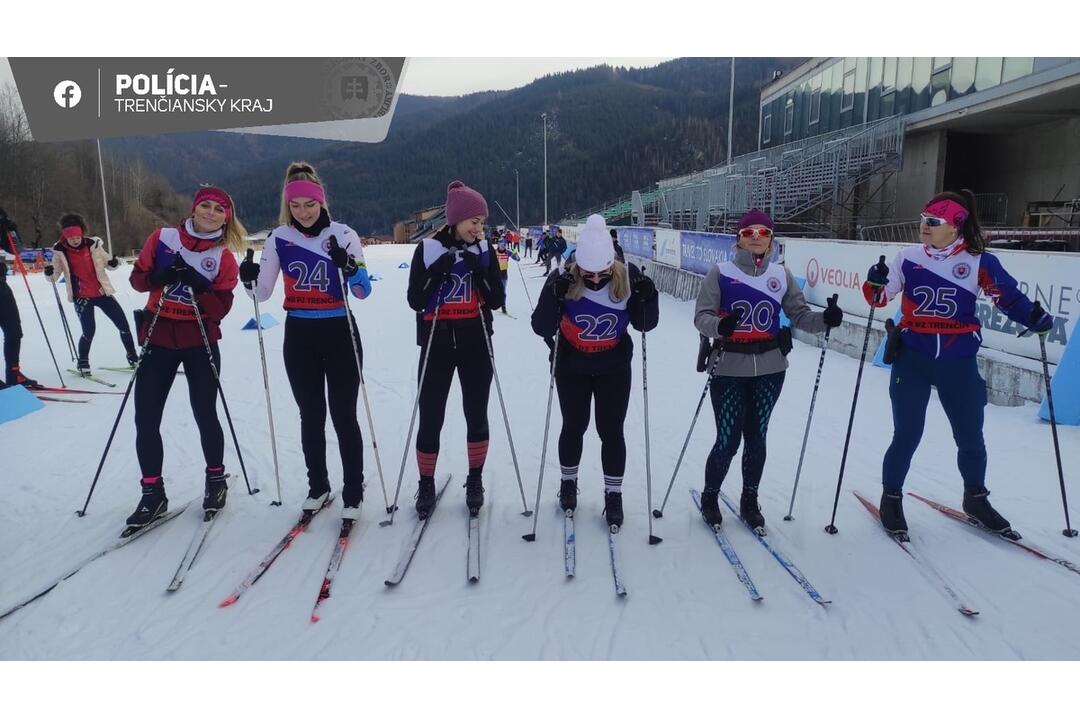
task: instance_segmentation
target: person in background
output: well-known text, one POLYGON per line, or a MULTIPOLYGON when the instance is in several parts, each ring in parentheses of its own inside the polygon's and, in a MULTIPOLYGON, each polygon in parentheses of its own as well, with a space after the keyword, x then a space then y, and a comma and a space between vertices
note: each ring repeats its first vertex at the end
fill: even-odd
MULTIPOLYGON (((12 385, 22 385, 29 388, 41 387, 40 383, 24 375, 20 368, 20 354, 23 335, 19 310, 12 291, 7 282, 8 266, 0 255, 0 328, 4 335, 3 345, 5 378, 0 387, 6 387, 12 385)), ((4 210, 0 207, 0 249, 18 254, 17 229, 15 223, 10 220, 4 210)), ((17 268, 19 262, 16 255, 15 263, 17 268)))

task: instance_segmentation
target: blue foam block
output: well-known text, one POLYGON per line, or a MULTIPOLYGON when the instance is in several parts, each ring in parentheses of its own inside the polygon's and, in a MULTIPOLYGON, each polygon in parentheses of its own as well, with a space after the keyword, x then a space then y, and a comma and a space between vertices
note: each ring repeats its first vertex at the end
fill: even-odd
POLYGON ((19 418, 44 407, 44 403, 23 386, 14 384, 0 391, 0 424, 19 418))
MULTIPOLYGON (((268 329, 280 324, 270 313, 260 313, 260 323, 263 330, 268 329)), ((253 316, 242 328, 244 330, 256 330, 256 321, 253 316)))
MULTIPOLYGON (((888 338, 887 333, 882 339, 875 354, 873 361, 874 366, 887 369, 891 369, 891 364, 886 364, 883 357, 888 338)), ((901 310, 898 309, 894 318, 894 322, 899 325, 902 315, 901 310)))
MULTIPOLYGON (((1055 421, 1060 424, 1075 426, 1080 426, 1080 342, 1074 320, 1071 334, 1064 353, 1051 378, 1051 386, 1055 407, 1055 421)), ((1048 404, 1044 398, 1039 410, 1039 418, 1049 421, 1048 404)))

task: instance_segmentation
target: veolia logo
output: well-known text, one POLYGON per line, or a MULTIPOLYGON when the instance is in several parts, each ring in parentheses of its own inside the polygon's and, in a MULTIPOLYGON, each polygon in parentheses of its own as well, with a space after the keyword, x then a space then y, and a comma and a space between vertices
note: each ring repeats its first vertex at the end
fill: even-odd
POLYGON ((81 89, 79 85, 73 81, 69 80, 62 80, 55 86, 53 94, 56 104, 63 109, 71 109, 78 105, 81 99, 81 89))
POLYGON ((840 268, 826 266, 822 267, 816 258, 811 258, 808 262, 806 270, 806 277, 807 285, 812 288, 816 286, 819 281, 825 285, 850 289, 858 289, 861 285, 861 280, 858 273, 840 268))
POLYGON ((812 288, 816 286, 820 275, 820 271, 819 264, 816 258, 811 258, 808 262, 806 270, 806 283, 812 288))

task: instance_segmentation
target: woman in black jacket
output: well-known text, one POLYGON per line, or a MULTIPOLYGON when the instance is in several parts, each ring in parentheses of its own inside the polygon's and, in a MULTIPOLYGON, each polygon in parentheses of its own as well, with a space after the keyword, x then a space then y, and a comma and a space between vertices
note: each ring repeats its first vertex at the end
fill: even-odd
POLYGON ((561 469, 560 504, 564 512, 576 510, 577 480, 584 433, 589 427, 591 404, 595 397, 597 431, 602 441, 601 457, 604 476, 605 517, 608 524, 617 528, 623 524, 622 483, 627 455, 623 429, 631 389, 633 344, 628 331, 630 325, 641 331, 650 331, 658 324, 658 296, 654 283, 634 266, 619 260, 602 216, 591 215, 579 235, 575 256, 563 270, 555 269, 546 282, 532 317, 532 329, 551 346, 563 423, 559 441, 559 457, 561 469))

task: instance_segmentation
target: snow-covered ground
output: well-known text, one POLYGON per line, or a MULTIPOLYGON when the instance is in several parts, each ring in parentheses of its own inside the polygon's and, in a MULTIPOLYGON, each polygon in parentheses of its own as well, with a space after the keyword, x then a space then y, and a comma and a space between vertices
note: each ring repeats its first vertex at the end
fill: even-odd
MULTIPOLYGON (((218 609, 221 601, 293 523, 306 490, 298 417, 281 362, 282 325, 265 332, 281 463, 284 506, 277 508, 256 334, 239 328, 254 315, 251 302, 239 287, 233 311, 224 321, 223 383, 249 472, 263 492, 247 497, 228 433, 225 464, 233 476, 228 507, 181 591, 164 593, 200 517, 195 510, 92 564, 44 597, 0 622, 0 659, 1079 659, 1080 576, 961 525, 910 499, 905 504, 915 541, 982 614, 964 619, 879 529, 849 491, 878 500, 881 458, 891 434, 886 371, 867 365, 837 519, 839 535, 826 535, 858 361, 833 352, 826 361, 793 523, 784 522, 818 358, 816 349, 798 343, 771 428, 761 499, 771 538, 834 604, 818 607, 736 520, 724 527, 765 599, 753 604, 690 503, 687 487, 699 487, 714 428, 707 402, 663 518, 653 522, 664 543, 648 545, 639 338, 635 356, 635 384, 627 424, 626 523, 619 539, 628 598, 613 593, 603 522, 599 443, 593 430, 586 438, 577 529, 577 578, 563 577, 561 521, 556 511, 558 410, 556 402, 536 543, 521 541, 533 522, 521 516, 522 507, 495 391, 489 409, 492 442, 485 475, 487 502, 482 519, 482 581, 466 582, 465 439, 457 384, 449 402, 438 471, 456 474, 401 587, 384 588, 412 524, 416 473, 413 452, 408 450, 398 520, 382 529, 383 497, 370 446, 366 454, 368 504, 318 624, 308 619, 338 529, 337 506, 321 515, 236 606, 218 609)), ((81 507, 121 398, 102 394, 84 405, 55 403, 0 428, 5 446, 0 485, 0 608, 6 608, 118 534, 138 495, 132 408, 128 408, 86 518, 73 513, 81 507)), ((385 246, 367 249, 370 270, 381 276, 370 299, 353 303, 365 345, 365 370, 387 487, 393 493, 414 396, 417 350, 413 314, 404 301, 409 247, 385 246)), ((1080 562, 1080 540, 1066 540, 1049 429, 1030 406, 986 408, 992 501, 1028 539, 1080 562)), ((654 507, 661 501, 705 378, 693 371, 697 343, 691 304, 664 296, 659 328, 648 337, 654 507)), ((547 389, 547 349, 528 327, 529 305, 517 267, 511 267, 509 306, 516 320, 496 313, 495 352, 530 508, 535 495, 547 389)), ((182 376, 176 383, 165 414, 165 475, 171 504, 201 497, 203 462, 182 376)), ((932 400, 925 434, 906 488, 958 506, 961 490, 951 433, 940 406, 932 400)), ((9 278, 23 314, 23 369, 47 385, 57 382, 21 278, 9 278)), ((1059 428, 1074 521, 1080 520, 1080 430, 1059 428)), ((62 367, 69 367, 55 302, 42 276, 30 280, 62 367)), ((92 365, 117 365, 124 355, 112 324, 100 317, 92 365)), ((125 310, 143 304, 120 270, 113 274, 125 310)), ((543 283, 537 265, 522 266, 533 299, 543 283)), ((724 490, 737 497, 741 479, 736 459, 724 490)), ((327 423, 331 477, 338 466, 336 439, 327 423)), ((281 287, 264 309, 282 320, 281 287)), ((70 379, 69 386, 101 389, 94 383, 70 379)))

